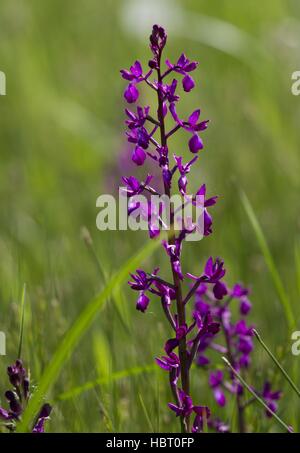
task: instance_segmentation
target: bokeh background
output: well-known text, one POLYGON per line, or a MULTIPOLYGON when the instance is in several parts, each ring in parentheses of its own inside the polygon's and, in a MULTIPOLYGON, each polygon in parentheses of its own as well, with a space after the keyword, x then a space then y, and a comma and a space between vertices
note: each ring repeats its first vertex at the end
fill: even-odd
MULTIPOLYGON (((181 102, 182 115, 200 106, 203 117, 212 120, 204 136, 205 148, 196 171, 191 174, 191 187, 196 188, 206 181, 209 194, 221 196, 214 210, 214 234, 203 241, 187 245, 184 255, 184 269, 198 274, 209 255, 224 257, 230 284, 240 280, 252 288, 253 310, 251 320, 299 383, 298 367, 300 359, 290 354, 290 336, 279 295, 240 197, 240 190, 247 194, 266 238, 287 298, 292 306, 296 324, 300 331, 299 308, 300 286, 299 211, 300 165, 299 144, 300 97, 291 95, 291 73, 300 69, 300 3, 296 0, 167 0, 42 0, 2 0, 0 8, 0 68, 7 76, 7 95, 0 97, 0 328, 7 336, 7 356, 0 357, 1 399, 6 386, 5 368, 17 355, 21 295, 24 282, 27 286, 23 356, 36 386, 63 334, 91 298, 103 287, 104 281, 148 240, 144 232, 99 232, 96 228, 96 198, 102 193, 115 193, 129 151, 124 139, 123 82, 119 75, 120 68, 127 67, 138 57, 145 65, 150 56, 147 41, 153 23, 159 22, 167 28, 169 37, 166 53, 172 62, 184 51, 189 57, 199 61, 195 90, 181 102), (84 239, 83 226, 89 231, 94 245, 88 246, 84 239)), ((124 284, 101 312, 76 349, 47 396, 55 404, 48 430, 52 432, 111 431, 174 431, 179 428, 165 405, 170 397, 164 372, 153 367, 153 357, 160 354, 169 331, 157 304, 152 303, 147 315, 135 311, 135 295, 124 284), (59 400, 60 394, 76 389, 76 393, 59 400), (80 388, 91 381, 90 389, 80 388), (92 384, 100 377, 102 385, 92 384)), ((207 386, 207 374, 196 370, 193 379, 193 395, 203 404, 209 404, 223 420, 232 421, 234 404, 223 410, 216 408, 207 386)), ((299 404, 278 375, 274 383, 286 390, 278 412, 289 423, 299 425, 299 404)), ((270 360, 257 344, 250 383, 260 385, 274 370, 270 360)), ((249 430, 273 431, 281 428, 261 416, 262 409, 254 406, 249 411, 249 430)), ((164 272, 165 255, 157 250, 144 264, 149 270, 158 263, 164 272)), ((184 134, 173 140, 174 152, 188 154, 184 134)), ((150 94, 145 92, 141 101, 151 103, 150 94)))

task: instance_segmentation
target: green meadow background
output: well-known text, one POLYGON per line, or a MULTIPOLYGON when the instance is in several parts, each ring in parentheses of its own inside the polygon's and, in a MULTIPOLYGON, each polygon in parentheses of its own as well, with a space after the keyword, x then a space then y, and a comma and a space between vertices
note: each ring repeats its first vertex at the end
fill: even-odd
MULTIPOLYGON (((290 353, 292 331, 300 329, 299 307, 300 293, 299 197, 300 181, 300 98, 291 94, 291 73, 300 69, 300 5, 298 0, 182 0, 156 1, 138 0, 0 0, 0 70, 6 73, 8 95, 0 97, 0 329, 7 335, 7 355, 0 357, 0 378, 1 404, 5 404, 3 394, 7 387, 6 366, 17 358, 23 286, 26 282, 22 357, 30 371, 33 384, 54 407, 47 430, 51 432, 173 432, 180 427, 166 406, 170 398, 166 375, 153 364, 170 332, 156 301, 152 301, 147 314, 135 311, 135 294, 127 288, 126 280, 129 264, 101 298, 95 299, 110 279, 149 240, 145 232, 99 232, 96 227, 96 198, 103 193, 115 193, 124 166, 119 159, 125 149, 123 89, 125 85, 119 75, 120 68, 127 67, 138 57, 145 66, 150 56, 147 41, 153 23, 159 22, 167 28, 169 37, 166 55, 173 61, 183 52, 201 63, 195 76, 197 84, 191 95, 183 95, 180 112, 185 116, 200 105, 203 117, 211 120, 209 129, 203 135, 205 148, 191 177, 191 188, 196 189, 205 181, 210 195, 221 195, 218 204, 211 210, 214 220, 214 234, 203 241, 185 244, 184 270, 199 274, 208 256, 220 256, 225 259, 228 284, 240 281, 251 287, 253 307, 250 320, 300 386, 300 359, 290 353), (76 319, 75 327, 65 342, 61 339, 76 319), (246 194, 254 211, 249 208, 241 193, 246 194)), ((267 377, 284 392, 278 415, 299 430, 300 403, 257 343, 252 370, 246 380, 259 388, 267 377)), ((193 369, 192 393, 197 403, 210 405, 213 412, 236 429, 234 400, 224 409, 217 408, 208 387, 206 371, 193 369)), ((282 431, 276 422, 265 418, 261 407, 254 405, 247 412, 249 431, 282 431)), ((168 275, 166 255, 159 249, 143 251, 143 265, 150 270, 159 263, 163 275, 168 275)), ((180 134, 172 142, 174 152, 188 156, 186 135, 180 134)), ((143 91, 141 101, 152 104, 151 92, 143 91)), ((221 367, 221 357, 215 356, 215 363, 221 367)))

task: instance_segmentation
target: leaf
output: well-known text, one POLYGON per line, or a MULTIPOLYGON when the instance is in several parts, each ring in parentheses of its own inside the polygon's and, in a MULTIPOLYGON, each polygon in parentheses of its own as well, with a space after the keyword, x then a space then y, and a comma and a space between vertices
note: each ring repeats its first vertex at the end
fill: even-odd
POLYGON ((93 344, 94 348, 95 366, 98 372, 98 376, 108 383, 110 382, 111 369, 112 365, 111 360, 111 355, 108 343, 106 338, 101 332, 97 332, 94 337, 94 341, 93 344))
POLYGON ((146 419, 151 432, 155 432, 154 426, 153 425, 151 421, 151 419, 146 406, 143 399, 141 394, 139 392, 138 395, 141 405, 142 408, 146 419))
POLYGON ((296 272, 296 276, 298 292, 298 293, 300 297, 300 244, 299 242, 295 244, 295 254, 296 272))
POLYGON ((282 305, 287 322, 290 329, 294 331, 295 325, 295 321, 289 298, 288 297, 279 273, 262 230, 254 211, 251 205, 249 200, 244 192, 241 192, 241 198, 242 202, 247 215, 253 228, 258 242, 270 273, 280 301, 282 305))

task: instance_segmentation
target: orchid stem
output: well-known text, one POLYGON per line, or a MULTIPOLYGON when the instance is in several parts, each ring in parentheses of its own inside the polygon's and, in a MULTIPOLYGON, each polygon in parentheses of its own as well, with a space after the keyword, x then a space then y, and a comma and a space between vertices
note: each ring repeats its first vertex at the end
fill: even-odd
MULTIPOLYGON (((184 336, 179 343, 179 355, 181 366, 181 382, 183 391, 187 394, 189 394, 189 367, 187 351, 186 339, 184 336)), ((182 297, 181 281, 175 269, 172 262, 171 263, 175 292, 179 326, 186 324, 185 308, 182 297)), ((157 91, 158 103, 158 121, 160 125, 160 131, 161 147, 167 147, 167 137, 165 127, 163 108, 163 100, 160 90, 157 91)), ((181 426, 182 432, 189 432, 189 417, 185 417, 185 419, 181 418, 181 426)), ((160 68, 161 56, 161 51, 158 60, 157 74, 158 78, 158 84, 162 84, 162 77, 160 68)), ((165 194, 170 198, 170 189, 167 183, 165 181, 164 184, 165 194)), ((175 245, 175 235, 172 234, 168 241, 170 245, 175 245)), ((173 213, 171 213, 171 223, 173 223, 173 213)))

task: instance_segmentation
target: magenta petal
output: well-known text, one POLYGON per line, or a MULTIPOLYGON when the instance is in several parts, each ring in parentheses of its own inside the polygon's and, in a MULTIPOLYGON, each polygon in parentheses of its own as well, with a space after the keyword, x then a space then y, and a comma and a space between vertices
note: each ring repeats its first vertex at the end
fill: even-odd
POLYGON ((203 355, 199 355, 197 359, 197 365, 200 366, 205 366, 209 364, 210 362, 210 361, 207 357, 203 355))
POLYGON ((150 300, 143 292, 141 292, 138 298, 136 305, 136 309, 142 312, 145 312, 149 304, 150 300))
POLYGON ((196 195, 203 196, 205 197, 206 193, 206 186, 204 183, 197 192, 196 195))
POLYGON ((169 364, 165 361, 163 361, 163 360, 159 358, 155 358, 155 360, 158 366, 164 370, 169 371, 171 370, 171 368, 169 364))
POLYGON ((222 388, 218 387, 214 389, 214 393, 215 399, 218 405, 222 407, 224 407, 226 404, 226 399, 225 395, 221 389, 222 388))
POLYGON ((193 409, 196 414, 202 416, 205 414, 207 419, 208 418, 210 417, 210 411, 208 407, 206 406, 194 406, 193 409))
POLYGON ((248 298, 245 295, 240 301, 240 313, 245 316, 249 313, 252 307, 252 305, 248 298))
POLYGON ((223 299, 223 298, 228 292, 225 284, 219 281, 214 285, 213 290, 214 296, 219 300, 223 299))
POLYGON ((212 275, 213 271, 213 258, 211 257, 210 256, 206 263, 204 271, 206 276, 210 277, 212 275))
POLYGON ((202 149, 203 149, 204 146, 202 141, 200 137, 196 134, 195 133, 189 141, 189 148, 192 153, 195 153, 202 149))
POLYGON ((191 125, 195 125, 197 122, 199 118, 200 114, 200 109, 198 109, 194 111, 189 117, 188 121, 191 125))
POLYGON ((130 69, 133 74, 137 77, 140 77, 141 76, 143 71, 142 72, 142 67, 140 62, 137 60, 134 64, 130 69))
POLYGON ((183 126, 183 122, 180 119, 177 114, 175 103, 174 102, 170 104, 169 109, 173 118, 175 122, 179 124, 181 126, 183 126))
POLYGON ((177 66, 182 67, 185 63, 187 59, 184 53, 182 53, 179 58, 177 62, 177 66))
POLYGON ((197 68, 198 64, 198 62, 194 61, 193 61, 189 63, 184 67, 185 72, 189 72, 193 71, 197 68))
POLYGON ((139 92, 136 87, 133 83, 130 83, 127 87, 124 93, 124 97, 128 103, 135 103, 137 100, 139 96, 139 92))
POLYGON ((134 151, 132 155, 132 160, 136 165, 141 166, 144 164, 146 158, 146 154, 144 150, 141 147, 137 146, 134 151))
POLYGON ((9 420, 11 418, 9 414, 6 410, 1 407, 0 408, 0 419, 7 420, 9 420))
POLYGON ((218 197, 219 196, 216 196, 212 197, 206 200, 204 204, 205 207, 209 207, 215 205, 217 201, 218 197))
POLYGON ((167 354, 170 355, 174 349, 178 346, 179 342, 175 337, 174 339, 170 339, 165 343, 165 347, 164 348, 167 354))
POLYGON ((186 75, 183 79, 182 83, 184 91, 186 92, 190 92, 195 86, 195 83, 193 79, 190 75, 186 75))
POLYGON ((219 386, 222 382, 223 378, 223 374, 221 370, 217 370, 215 373, 211 373, 209 377, 209 384, 211 387, 215 387, 219 386))
POLYGON ((148 225, 148 230, 150 239, 152 239, 158 236, 159 236, 160 232, 159 226, 154 222, 153 223, 149 222, 148 225))
POLYGON ((125 80, 129 81, 132 81, 134 78, 133 74, 127 70, 121 70, 120 73, 121 71, 121 75, 125 80))
POLYGON ((174 65, 171 63, 169 59, 166 59, 165 63, 168 68, 173 69, 174 65))
POLYGON ((176 405, 172 403, 168 403, 168 407, 177 414, 175 415, 177 416, 181 415, 182 411, 182 409, 177 406, 176 405))
POLYGON ((198 280, 201 278, 190 273, 185 274, 188 275, 186 276, 194 280, 198 280))
POLYGON ((196 132, 202 131, 206 129, 207 129, 209 121, 210 120, 206 120, 198 124, 194 127, 194 131, 198 131, 196 132))

